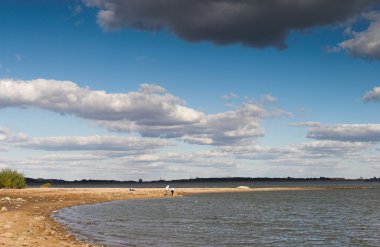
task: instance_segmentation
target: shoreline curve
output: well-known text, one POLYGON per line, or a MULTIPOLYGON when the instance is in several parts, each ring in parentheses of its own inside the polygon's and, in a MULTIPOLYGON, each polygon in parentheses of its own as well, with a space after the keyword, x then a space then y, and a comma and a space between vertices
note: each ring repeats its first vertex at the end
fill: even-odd
MULTIPOLYGON (((29 188, 25 189, 13 190, 0 189, 0 245, 13 246, 98 246, 79 241, 71 234, 67 228, 56 221, 51 216, 55 211, 66 207, 88 204, 92 204, 120 200, 159 198, 168 197, 170 196, 165 196, 163 188, 139 188, 134 191, 129 191, 129 188, 29 188)), ((286 187, 264 188, 176 188, 176 196, 180 196, 193 194, 210 193, 251 192, 270 191, 292 191, 325 190, 362 189, 371 189, 371 187, 365 186, 322 186, 318 187, 286 187)))

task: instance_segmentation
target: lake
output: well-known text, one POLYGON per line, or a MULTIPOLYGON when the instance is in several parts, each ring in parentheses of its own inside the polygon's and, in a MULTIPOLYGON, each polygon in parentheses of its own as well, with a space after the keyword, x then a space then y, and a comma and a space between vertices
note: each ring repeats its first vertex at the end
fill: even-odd
POLYGON ((160 199, 153 199, 118 201, 91 205, 76 206, 60 210, 54 217, 60 222, 69 227, 78 238, 93 243, 114 246, 380 246, 380 213, 379 208, 380 202, 379 187, 375 185, 374 189, 305 191, 282 191, 231 193, 194 195, 182 197, 171 197, 160 199))

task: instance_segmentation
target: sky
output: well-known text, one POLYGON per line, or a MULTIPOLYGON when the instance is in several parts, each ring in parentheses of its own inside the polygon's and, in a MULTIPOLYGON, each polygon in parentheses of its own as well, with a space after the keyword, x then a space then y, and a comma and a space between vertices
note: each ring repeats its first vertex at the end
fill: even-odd
POLYGON ((32 178, 137 180, 174 179, 201 177, 339 177, 352 178, 380 176, 380 2, 376 0, 270 0, 266 1, 252 0, 124 0, 64 0, 60 1, 38 0, 2 0, 0 6, 0 169, 7 168, 15 169, 32 178))

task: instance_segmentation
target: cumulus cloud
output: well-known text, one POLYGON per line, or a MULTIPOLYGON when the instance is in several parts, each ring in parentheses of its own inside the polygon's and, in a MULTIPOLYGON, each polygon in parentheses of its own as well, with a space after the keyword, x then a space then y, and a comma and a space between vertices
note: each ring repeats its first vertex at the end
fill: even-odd
POLYGON ((245 103, 233 111, 228 111, 216 114, 206 114, 186 106, 182 100, 168 92, 163 87, 153 84, 142 84, 139 92, 119 93, 110 93, 83 88, 72 82, 40 79, 27 81, 8 80, 0 80, 0 108, 11 107, 37 107, 53 111, 62 114, 71 114, 81 118, 93 120, 112 131, 125 132, 136 132, 146 137, 180 138, 191 143, 222 145, 233 143, 239 143, 262 136, 264 134, 260 124, 265 115, 264 107, 251 103, 245 103))
POLYGON ((363 96, 363 100, 367 102, 373 101, 374 102, 380 102, 380 87, 374 87, 371 91, 368 92, 363 96))
POLYGON ((323 125, 318 127, 312 128, 308 131, 307 137, 309 138, 323 140, 345 141, 352 142, 380 142, 380 124, 338 124, 334 125, 323 125))
POLYGON ((236 1, 228 0, 205 0, 201 1, 183 0, 175 0, 171 1, 163 0, 85 0, 87 5, 99 8, 97 19, 100 26, 107 30, 123 28, 132 28, 151 31, 165 29, 179 37, 190 42, 209 41, 221 45, 237 43, 247 46, 256 47, 274 46, 281 49, 286 47, 285 40, 291 30, 302 30, 313 27, 328 25, 343 21, 360 13, 372 5, 373 0, 312 0, 307 1, 291 0, 287 1, 279 0, 240 0, 236 1))
POLYGON ((156 85, 143 84, 140 92, 134 92, 122 94, 111 94, 104 91, 97 91, 79 87, 77 84, 69 81, 63 81, 39 79, 28 81, 20 81, 8 79, 4 79, 0 81, 0 108, 9 107, 25 107, 34 106, 64 114, 72 114, 79 117, 96 120, 117 120, 128 119, 135 122, 148 124, 152 122, 168 125, 185 124, 197 121, 202 117, 203 113, 184 106, 180 99, 168 93, 162 88, 156 85))
POLYGON ((351 39, 341 42, 338 47, 334 48, 334 51, 345 50, 351 55, 364 58, 380 60, 380 12, 372 12, 366 16, 371 22, 369 26, 366 30, 359 32, 352 32, 350 33, 352 37, 351 39))
POLYGON ((241 107, 235 110, 215 114, 205 115, 197 122, 184 125, 175 125, 167 126, 156 124, 157 125, 148 124, 135 124, 128 120, 118 121, 101 121, 100 124, 111 130, 116 131, 131 131, 140 133, 144 136, 155 137, 180 138, 181 140, 196 144, 228 145, 229 144, 242 144, 255 138, 260 137, 264 135, 264 131, 261 129, 260 124, 265 114, 265 110, 259 106, 251 103, 244 103, 241 107))

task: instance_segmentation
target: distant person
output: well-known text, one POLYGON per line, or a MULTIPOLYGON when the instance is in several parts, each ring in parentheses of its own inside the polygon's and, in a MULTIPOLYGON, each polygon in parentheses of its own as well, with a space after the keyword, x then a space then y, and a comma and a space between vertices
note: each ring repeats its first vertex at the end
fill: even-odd
POLYGON ((173 197, 175 190, 174 188, 171 188, 171 194, 173 197))
POLYGON ((168 184, 165 188, 165 195, 168 195, 169 193, 169 191, 170 189, 168 184))

